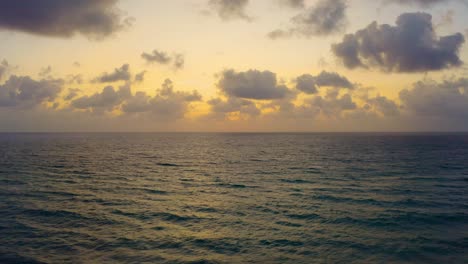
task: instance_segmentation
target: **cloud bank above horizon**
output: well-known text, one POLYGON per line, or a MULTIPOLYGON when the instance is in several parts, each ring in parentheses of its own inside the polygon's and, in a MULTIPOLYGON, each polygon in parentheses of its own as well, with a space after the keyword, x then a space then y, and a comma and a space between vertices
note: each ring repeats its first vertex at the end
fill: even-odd
POLYGON ((118 0, 78 1, 37 0, 24 2, 21 7, 14 1, 3 1, 0 8, 4 14, 0 20, 0 36, 7 36, 8 50, 0 64, 0 131, 463 131, 468 130, 468 83, 464 61, 468 58, 465 43, 467 29, 462 26, 466 19, 455 8, 468 8, 463 2, 454 0, 408 1, 381 0, 378 4, 360 6, 352 0, 271 1, 267 2, 208 0, 179 12, 183 22, 161 23, 148 27, 152 18, 143 11, 148 6, 171 10, 161 21, 172 21, 181 7, 192 0, 179 0, 172 4, 141 1, 137 4, 118 0), (367 17, 360 8, 377 11, 383 7, 390 9, 380 19, 372 17, 357 24, 353 20, 356 16, 367 17), (199 30, 182 31, 186 21, 193 21, 193 25, 185 26, 199 30), (30 51, 21 48, 26 46, 25 37, 34 45, 30 51), (284 20, 282 24, 274 23, 275 19, 284 20), (276 11, 261 11, 266 7, 276 11), (452 17, 444 20, 444 13, 452 17))

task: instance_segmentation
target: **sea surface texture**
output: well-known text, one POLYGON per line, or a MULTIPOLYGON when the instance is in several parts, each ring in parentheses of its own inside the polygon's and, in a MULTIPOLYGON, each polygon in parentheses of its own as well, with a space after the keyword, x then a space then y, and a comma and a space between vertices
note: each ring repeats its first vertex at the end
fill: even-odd
POLYGON ((0 263, 468 263, 468 134, 186 134, 0 134, 0 263))

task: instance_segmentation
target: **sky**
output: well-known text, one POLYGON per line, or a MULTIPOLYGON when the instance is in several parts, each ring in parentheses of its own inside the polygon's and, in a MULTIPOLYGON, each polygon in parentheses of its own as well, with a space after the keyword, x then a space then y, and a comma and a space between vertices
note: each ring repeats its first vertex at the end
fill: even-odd
POLYGON ((4 0, 0 4, 0 132, 155 132, 160 131, 257 132, 351 132, 468 131, 468 50, 465 43, 468 36, 468 2, 463 0, 144 0, 81 0, 73 1, 51 0, 4 0))

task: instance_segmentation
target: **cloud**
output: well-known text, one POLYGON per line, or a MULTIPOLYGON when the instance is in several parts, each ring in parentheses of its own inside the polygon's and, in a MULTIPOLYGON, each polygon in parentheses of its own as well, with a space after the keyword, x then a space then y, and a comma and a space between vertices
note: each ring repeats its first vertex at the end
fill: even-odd
POLYGON ((462 62, 458 55, 461 47, 464 42, 464 36, 460 33, 441 37, 437 37, 432 24, 432 15, 425 13, 404 13, 398 17, 395 27, 387 24, 378 25, 375 21, 366 28, 358 31, 354 34, 346 34, 341 43, 332 45, 332 51, 344 64, 348 68, 352 69, 360 67, 366 68, 370 68, 374 66, 385 71, 394 72, 415 72, 434 71, 462 65, 462 62))
POLYGON ((114 118, 119 118, 127 120, 153 120, 155 119, 166 122, 170 122, 184 118, 192 103, 202 101, 202 96, 195 90, 191 92, 179 91, 174 90, 172 80, 166 79, 160 88, 156 90, 156 94, 152 96, 143 91, 139 91, 132 93, 130 84, 128 83, 116 89, 112 86, 105 86, 102 90, 91 95, 84 95, 78 98, 77 95, 82 92, 78 89, 69 89, 68 94, 63 98, 69 102, 67 109, 78 113, 83 112, 92 113, 98 115, 106 115, 109 119, 114 118))
POLYGON ((456 80, 444 81, 439 83, 431 80, 426 80, 420 81, 414 84, 412 89, 405 89, 400 92, 399 96, 402 103, 402 106, 406 111, 418 116, 422 116, 441 117, 447 119, 461 119, 464 123, 468 117, 468 79, 465 78, 461 78, 456 80))
POLYGON ((165 52, 161 51, 159 51, 155 49, 151 53, 147 53, 145 52, 141 54, 141 56, 147 63, 151 64, 156 63, 164 65, 168 65, 172 63, 174 68, 176 69, 180 69, 184 67, 185 61, 184 55, 176 53, 172 56, 165 52))
POLYGON ((114 111, 115 107, 122 103, 124 99, 129 97, 130 90, 129 86, 120 86, 119 90, 115 90, 113 86, 107 86, 100 92, 94 94, 90 96, 86 95, 78 98, 71 101, 71 106, 77 109, 89 110, 93 112, 114 111))
POLYGON ((146 62, 150 63, 169 64, 172 60, 172 58, 166 53, 161 51, 155 50, 154 49, 152 53, 147 53, 145 52, 141 54, 141 56, 146 62))
POLYGON ((135 83, 140 83, 144 81, 145 74, 148 72, 144 70, 144 71, 141 72, 135 75, 134 80, 135 83))
POLYGON ((333 72, 322 71, 319 75, 315 76, 309 74, 305 74, 300 76, 296 78, 295 83, 296 81, 296 89, 301 91, 307 94, 313 94, 317 93, 320 87, 346 88, 351 89, 355 87, 346 77, 342 76, 337 73, 333 72))
POLYGON ((110 73, 105 72, 98 77, 94 79, 94 82, 105 83, 115 82, 120 81, 130 81, 131 79, 131 74, 129 68, 130 68, 129 64, 124 64, 119 68, 115 68, 114 72, 110 73))
POLYGON ((400 114, 399 106, 395 103, 397 102, 391 100, 386 97, 378 95, 379 96, 373 97, 375 98, 370 98, 366 101, 366 105, 363 107, 367 110, 373 110, 371 111, 376 112, 380 113, 385 116, 396 116, 400 114))
POLYGON ((173 65, 175 69, 182 69, 184 67, 185 63, 185 57, 181 54, 176 54, 174 57, 174 63, 173 65))
POLYGON ((0 63, 0 80, 2 80, 8 73, 12 68, 10 64, 6 60, 2 60, 0 63))
POLYGON ((293 8, 304 8, 305 6, 305 0, 279 0, 279 2, 283 5, 293 8))
POLYGON ((241 19, 249 21, 253 19, 247 15, 245 10, 250 0, 210 0, 208 3, 209 8, 217 14, 222 20, 227 21, 237 19, 241 19))
POLYGON ((29 108, 33 108, 47 102, 52 102, 58 95, 62 89, 63 81, 59 79, 55 80, 51 79, 37 81, 27 76, 17 76, 13 75, 2 85, 0 85, 0 107, 29 108))
POLYGON ((356 103, 352 99, 351 94, 345 94, 340 97, 337 94, 332 96, 329 95, 325 96, 316 96, 306 101, 306 105, 317 110, 321 113, 328 117, 336 118, 340 116, 343 111, 350 110, 355 110, 357 107, 356 103))
POLYGON ((237 98, 233 98, 231 97, 225 100, 217 98, 207 101, 211 108, 212 117, 225 119, 228 114, 239 112, 238 113, 243 116, 254 117, 258 116, 262 113, 258 108, 254 102, 248 100, 237 98))
POLYGON ((437 4, 447 3, 452 1, 454 0, 386 0, 387 3, 393 3, 405 5, 417 5, 423 7, 428 7, 437 4))
POLYGON ((47 67, 41 69, 39 73, 39 76, 44 78, 50 76, 51 72, 52 74, 52 70, 51 66, 47 66, 47 67))
POLYGON ((80 74, 69 74, 66 79, 68 83, 72 83, 81 84, 83 83, 83 76, 80 74))
POLYGON ((303 36, 307 37, 316 36, 325 36, 340 32, 346 27, 346 15, 347 5, 346 0, 321 0, 315 5, 305 10, 300 14, 291 19, 292 27, 286 30, 278 29, 273 31, 268 34, 268 38, 275 39, 296 36, 303 36))
POLYGON ((131 24, 131 19, 125 16, 122 11, 117 8, 117 0, 82 0, 78 1, 46 0, 26 0, 18 1, 6 0, 0 2, 0 29, 24 32, 37 35, 57 37, 71 37, 77 34, 81 34, 91 38, 98 39, 103 38, 123 29, 131 24))
POLYGON ((248 99, 264 100, 279 99, 285 98, 291 91, 286 86, 278 84, 275 73, 268 71, 249 70, 245 72, 237 72, 233 70, 227 70, 221 73, 217 86, 224 94, 230 97, 234 97, 248 99))
POLYGON ((144 92, 138 92, 133 96, 129 97, 122 105, 122 112, 129 114, 146 114, 152 118, 165 119, 176 119, 183 118, 187 110, 190 103, 200 101, 202 100, 202 96, 196 91, 189 92, 175 91, 171 79, 166 79, 162 85, 161 88, 156 91, 156 94, 153 98, 144 92))
POLYGON ((76 88, 70 88, 69 90, 68 88, 68 93, 64 98, 64 100, 69 101, 77 97, 81 91, 80 89, 76 88))

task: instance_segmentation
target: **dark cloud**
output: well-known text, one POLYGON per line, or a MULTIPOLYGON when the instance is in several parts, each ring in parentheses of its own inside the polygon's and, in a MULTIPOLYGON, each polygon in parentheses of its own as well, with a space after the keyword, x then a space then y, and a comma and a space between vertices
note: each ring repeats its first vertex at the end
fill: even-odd
POLYGON ((131 79, 130 67, 129 64, 125 64, 120 67, 121 68, 116 68, 113 73, 108 73, 106 72, 102 74, 94 80, 94 82, 107 83, 121 81, 130 81, 131 79))
POLYGON ((28 76, 17 76, 13 75, 2 85, 0 85, 0 107, 32 108, 47 102, 52 102, 58 95, 62 89, 63 80, 55 80, 51 79, 35 81, 28 76))
POLYGON ((322 71, 319 75, 315 76, 309 74, 305 74, 300 76, 296 78, 295 83, 296 81, 296 89, 301 91, 307 94, 313 94, 317 93, 319 88, 322 87, 345 88, 351 89, 355 87, 346 77, 342 76, 337 73, 333 72, 322 71))
POLYGON ((151 53, 147 53, 145 52, 141 54, 141 56, 146 62, 151 64, 154 63, 162 64, 163 65, 167 65, 172 64, 175 69, 180 69, 184 67, 185 61, 184 55, 176 53, 172 56, 165 52, 161 51, 159 51, 155 49, 151 53))
POLYGON ((248 99, 264 100, 279 99, 285 98, 291 91, 286 86, 278 84, 275 72, 252 70, 244 72, 237 72, 233 70, 227 70, 221 73, 220 79, 217 84, 218 88, 229 97, 234 97, 248 99))
POLYGON ((404 13, 397 18, 396 26, 384 24, 379 26, 375 21, 366 28, 358 31, 354 34, 345 35, 342 42, 337 44, 332 45, 332 50, 337 57, 342 60, 346 67, 352 69, 359 67, 368 68, 375 66, 385 71, 400 72, 419 72, 441 70, 447 68, 460 66, 462 63, 458 55, 460 48, 464 42, 464 38, 462 34, 458 33, 451 35, 440 37, 437 36, 433 28, 431 15, 426 13, 404 13))
POLYGON ((275 30, 269 33, 268 36, 273 39, 295 36, 304 36, 308 37, 313 36, 321 36, 333 34, 342 31, 346 25, 346 15, 347 5, 346 0, 321 0, 315 5, 305 10, 300 14, 291 19, 292 27, 286 30, 280 29, 275 30))
POLYGON ((464 123, 468 117, 468 79, 464 78, 456 80, 445 81, 440 83, 430 80, 420 81, 414 84, 412 89, 406 89, 401 91, 399 95, 404 109, 410 113, 419 116, 425 116, 440 117, 450 119, 462 119, 464 123))
POLYGON ((125 17, 122 11, 117 8, 117 0, 73 0, 69 1, 57 0, 23 0, 19 1, 9 0, 4 0, 0 2, 0 29, 19 31, 38 35, 58 37, 72 37, 78 33, 93 38, 101 38, 106 37, 124 28, 130 24, 131 19, 125 17))
POLYGON ((249 21, 251 20, 251 17, 247 15, 245 10, 250 0, 210 0, 208 3, 209 8, 217 14, 221 19, 226 21, 230 20, 239 19, 243 19, 249 21))
POLYGON ((314 94, 318 93, 318 89, 315 78, 313 75, 308 74, 304 74, 296 78, 295 83, 296 81, 296 89, 303 92, 307 94, 314 94))

